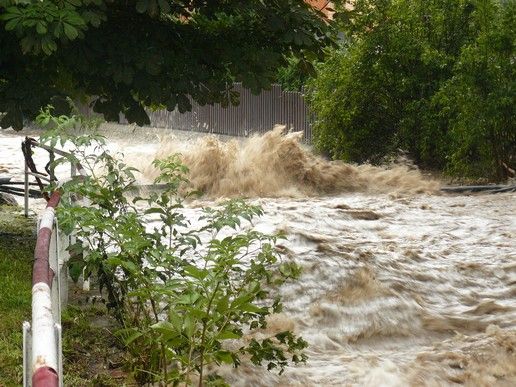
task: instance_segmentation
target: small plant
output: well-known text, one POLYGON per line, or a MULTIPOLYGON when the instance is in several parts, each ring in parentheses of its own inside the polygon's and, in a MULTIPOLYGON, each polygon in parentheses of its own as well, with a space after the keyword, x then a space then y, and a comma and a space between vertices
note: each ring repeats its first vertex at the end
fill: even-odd
MULTIPOLYGON (((107 294, 107 306, 122 328, 116 334, 125 344, 130 357, 130 366, 138 383, 186 384, 225 384, 215 372, 206 372, 209 365, 231 364, 236 367, 245 359, 281 373, 289 363, 298 363, 306 360, 303 350, 308 344, 287 330, 262 339, 254 338, 253 331, 266 328, 266 316, 281 311, 281 302, 274 290, 277 285, 300 274, 295 263, 285 260, 274 246, 280 236, 269 235, 241 227, 263 213, 261 207, 249 205, 241 200, 231 200, 216 208, 207 208, 195 222, 186 216, 182 199, 177 192, 186 192, 188 186, 187 169, 176 155, 153 163, 162 172, 155 182, 163 183, 163 191, 144 197, 129 198, 135 183, 135 170, 109 154, 101 137, 95 135, 74 137, 69 134, 66 139, 72 142, 73 152, 72 161, 81 161, 89 176, 72 180, 63 184, 64 200, 58 211, 59 224, 66 233, 75 234, 79 242, 71 247, 73 258, 70 262, 70 271, 75 280, 83 271, 86 276, 95 275, 102 293, 107 294), (88 201, 88 206, 73 205, 66 197, 80 197, 88 201), (88 154, 87 149, 95 149, 95 154, 88 154)), ((56 144, 55 133, 45 140, 56 144)))

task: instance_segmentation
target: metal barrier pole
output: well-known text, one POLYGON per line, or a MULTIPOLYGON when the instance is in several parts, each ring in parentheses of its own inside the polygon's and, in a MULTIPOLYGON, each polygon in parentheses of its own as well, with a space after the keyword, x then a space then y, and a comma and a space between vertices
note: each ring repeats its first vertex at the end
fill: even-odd
POLYGON ((76 168, 75 164, 71 163, 70 166, 71 164, 71 173, 70 175, 72 179, 75 175, 76 177, 76 168))
POLYGON ((55 242, 51 245, 52 231, 54 225, 55 211, 60 199, 60 193, 56 190, 52 194, 42 215, 38 229, 38 234, 34 257, 32 300, 32 336, 38 339, 32 340, 31 360, 30 369, 33 387, 58 387, 62 381, 62 374, 58 374, 60 353, 58 355, 59 339, 55 327, 56 310, 54 304, 56 289, 52 289, 55 284, 55 271, 50 268, 50 258, 53 258, 55 265, 55 242))
POLYGON ((29 199, 29 194, 28 167, 27 162, 25 159, 24 168, 24 214, 26 218, 28 217, 29 199))
POLYGON ((32 347, 31 343, 32 341, 31 326, 29 322, 25 321, 23 324, 23 387, 27 387, 31 386, 32 380, 32 373, 31 369, 32 359, 31 361, 32 355, 32 347))
POLYGON ((55 328, 57 357, 58 365, 57 364, 58 369, 57 369, 59 377, 59 387, 63 387, 64 378, 63 369, 62 343, 62 327, 60 323, 55 323, 54 328, 55 328))
MULTIPOLYGON (((50 195, 44 196, 47 200, 47 206, 42 214, 37 228, 38 232, 34 255, 32 299, 32 325, 28 322, 23 322, 23 387, 63 387, 62 329, 60 324, 62 305, 66 305, 68 293, 68 270, 66 264, 69 258, 67 248, 73 237, 69 237, 59 232, 59 227, 55 214, 56 208, 61 198, 61 194, 58 189, 50 195)), ((25 158, 25 216, 28 217, 29 175, 35 176, 43 191, 41 180, 48 180, 44 175, 30 171, 30 155, 23 146, 25 158)), ((37 146, 64 156, 69 153, 38 144, 35 140, 26 139, 26 143, 29 150, 31 146, 37 146)), ((80 164, 71 164, 71 177, 75 177, 78 171, 80 175, 86 175, 80 164)))

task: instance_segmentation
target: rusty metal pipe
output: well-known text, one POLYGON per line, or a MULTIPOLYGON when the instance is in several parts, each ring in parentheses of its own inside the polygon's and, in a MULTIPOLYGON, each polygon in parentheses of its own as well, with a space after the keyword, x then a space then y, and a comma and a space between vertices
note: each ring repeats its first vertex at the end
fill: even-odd
POLYGON ((60 192, 56 191, 51 194, 44 212, 40 221, 34 257, 32 299, 32 337, 37 339, 32 341, 32 387, 59 387, 59 379, 57 371, 59 366, 56 342, 55 323, 52 311, 52 297, 51 292, 53 273, 49 264, 49 249, 55 214, 55 209, 61 198, 60 192))

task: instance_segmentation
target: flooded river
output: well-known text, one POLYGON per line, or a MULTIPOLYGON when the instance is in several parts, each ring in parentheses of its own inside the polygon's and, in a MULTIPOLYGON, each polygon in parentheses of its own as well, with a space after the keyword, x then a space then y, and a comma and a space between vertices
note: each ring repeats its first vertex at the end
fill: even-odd
MULTIPOLYGON (((516 386, 516 194, 445 195, 438 192, 439 183, 424 179, 417 171, 401 166, 386 169, 327 162, 316 157, 292 135, 284 136, 279 131, 247 141, 221 142, 215 138, 159 140, 144 136, 128 142, 122 135, 112 137, 111 144, 144 171, 143 179, 151 180, 155 173, 149 165, 151 158, 179 151, 190 168, 192 185, 206 193, 206 198, 190 203, 189 213, 195 214, 221 197, 244 195, 264 207, 265 215, 254 223, 258 231, 283 232, 289 237, 279 247, 303 268, 300 279, 280 287, 285 310, 269 320, 267 335, 291 328, 309 343, 307 364, 288 368, 281 376, 244 364, 239 369, 225 368, 221 373, 233 386, 326 386, 330 385, 389 386, 516 386)), ((21 137, 13 132, 0 132, 0 171, 21 181, 22 161, 19 145, 21 137)))

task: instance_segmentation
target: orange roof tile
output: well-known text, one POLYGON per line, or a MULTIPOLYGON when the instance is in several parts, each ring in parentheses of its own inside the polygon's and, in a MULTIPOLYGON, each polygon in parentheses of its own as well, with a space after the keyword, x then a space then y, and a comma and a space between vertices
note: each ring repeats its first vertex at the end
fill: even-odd
POLYGON ((328 0, 304 0, 313 7, 323 12, 328 19, 332 19, 333 13, 334 13, 333 6, 332 2, 328 0))

